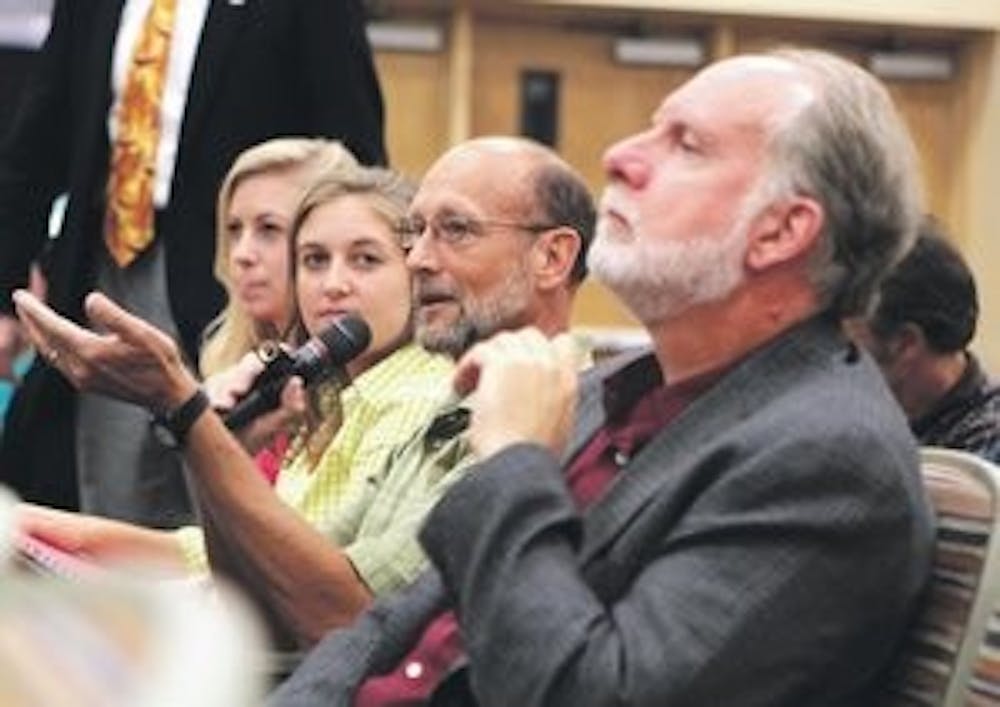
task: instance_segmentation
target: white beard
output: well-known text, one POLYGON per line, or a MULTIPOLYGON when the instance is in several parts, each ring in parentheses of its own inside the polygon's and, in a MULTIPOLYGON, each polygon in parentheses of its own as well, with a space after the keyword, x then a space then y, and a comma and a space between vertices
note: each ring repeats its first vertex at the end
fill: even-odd
POLYGON ((759 201, 753 191, 744 199, 744 203, 729 229, 723 234, 704 234, 684 240, 657 240, 649 235, 645 227, 621 199, 613 185, 606 190, 604 200, 614 201, 616 210, 625 214, 632 232, 624 236, 615 234, 613 225, 603 216, 599 218, 594 239, 588 254, 588 265, 597 280, 609 287, 643 324, 654 324, 676 316, 695 305, 721 300, 730 294, 745 278, 744 265, 747 231, 759 201))

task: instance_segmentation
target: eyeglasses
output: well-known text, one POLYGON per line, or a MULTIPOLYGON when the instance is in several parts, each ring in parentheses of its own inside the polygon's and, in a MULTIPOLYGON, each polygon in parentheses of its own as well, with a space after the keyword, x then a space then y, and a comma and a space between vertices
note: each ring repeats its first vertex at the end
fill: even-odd
POLYGON ((483 235, 490 228, 508 228, 535 233, 540 233, 557 227, 556 225, 540 223, 527 223, 499 220, 483 220, 457 214, 434 216, 428 221, 421 217, 403 217, 397 224, 396 230, 404 250, 409 251, 426 231, 435 243, 443 243, 451 247, 460 247, 483 235))

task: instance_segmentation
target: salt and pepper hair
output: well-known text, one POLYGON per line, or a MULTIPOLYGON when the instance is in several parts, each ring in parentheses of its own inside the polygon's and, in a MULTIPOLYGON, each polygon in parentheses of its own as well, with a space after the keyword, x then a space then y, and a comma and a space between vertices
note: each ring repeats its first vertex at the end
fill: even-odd
MULTIPOLYGON (((223 181, 218 194, 216 220, 216 248, 214 270, 216 278, 227 290, 228 302, 223 310, 207 328, 199 359, 199 370, 204 377, 232 366, 245 354, 267 338, 281 337, 286 333, 271 330, 263 323, 253 321, 237 303, 229 271, 230 244, 227 229, 227 215, 235 191, 246 179, 261 175, 286 175, 297 182, 303 191, 317 178, 346 173, 358 167, 358 163, 350 152, 339 142, 315 138, 275 138, 249 148, 237 157, 223 181)), ((287 306, 289 321, 294 310, 293 293, 289 287, 287 306)))
POLYGON ((593 239, 596 220, 596 211, 593 199, 585 182, 568 164, 558 160, 540 167, 534 176, 535 182, 535 198, 537 206, 542 213, 541 219, 544 223, 572 228, 580 237, 580 248, 570 273, 570 284, 577 285, 585 279, 587 272, 586 260, 589 247, 593 239))
POLYGON ((819 244, 809 263, 810 277, 824 307, 841 316, 867 313, 882 279, 913 243, 924 209, 914 144, 884 85, 872 75, 848 61, 822 51, 784 48, 770 54, 799 68, 817 89, 818 98, 783 124, 775 127, 771 135, 769 175, 777 192, 807 194, 820 202, 826 215, 819 244))

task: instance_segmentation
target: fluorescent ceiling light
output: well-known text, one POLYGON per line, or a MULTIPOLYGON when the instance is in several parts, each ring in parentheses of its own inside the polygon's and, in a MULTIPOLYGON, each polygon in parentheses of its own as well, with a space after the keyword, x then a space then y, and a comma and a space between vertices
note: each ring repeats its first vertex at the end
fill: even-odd
POLYGON ((879 77, 891 79, 930 80, 947 80, 953 78, 955 71, 954 58, 947 52, 915 51, 898 51, 896 52, 874 52, 869 57, 869 69, 879 77))
POLYGON ((657 37, 655 38, 620 38, 615 40, 613 48, 614 57, 618 62, 627 64, 693 67, 702 65, 706 59, 704 46, 699 39, 686 37, 657 37))
POLYGON ((370 22, 367 26, 367 32, 370 43, 375 50, 392 51, 433 52, 441 51, 443 44, 443 33, 439 26, 428 24, 403 23, 395 22, 370 22))

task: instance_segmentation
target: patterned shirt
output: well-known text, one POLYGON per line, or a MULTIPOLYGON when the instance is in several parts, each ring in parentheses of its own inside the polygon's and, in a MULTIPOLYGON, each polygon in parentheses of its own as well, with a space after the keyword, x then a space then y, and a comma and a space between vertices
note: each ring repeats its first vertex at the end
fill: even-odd
MULTIPOLYGON (((315 528, 353 555, 355 543, 363 542, 362 532, 366 527, 359 520, 367 515, 364 499, 372 478, 381 479, 390 456, 425 425, 449 394, 451 363, 445 358, 430 354, 417 345, 411 344, 398 350, 354 379, 341 393, 342 423, 316 464, 310 466, 305 449, 283 465, 275 484, 276 494, 315 528)), ((190 526, 176 531, 189 572, 206 572, 208 565, 201 528, 190 526)), ((371 572, 378 573, 382 558, 374 556, 365 559, 371 572)), ((380 527, 396 530, 395 517, 386 518, 383 512, 380 527)), ((398 528, 408 528, 415 524, 404 517, 398 528)), ((422 563, 423 553, 417 548, 418 558, 410 558, 410 563, 422 563)), ((376 593, 391 585, 368 585, 376 593)))
POLYGON ((427 514, 448 488, 459 479, 474 459, 468 442, 462 433, 468 420, 468 412, 454 402, 445 402, 439 409, 439 413, 379 468, 372 466, 352 484, 351 496, 331 520, 329 535, 342 546, 358 573, 375 595, 407 585, 416 579, 426 567, 428 561, 417 539, 417 533, 427 514))
POLYGON ((968 365, 960 380, 928 414, 912 422, 911 428, 922 445, 943 447, 968 451, 995 463, 1000 463, 1000 386, 992 383, 985 374, 975 356, 967 352, 968 365))

